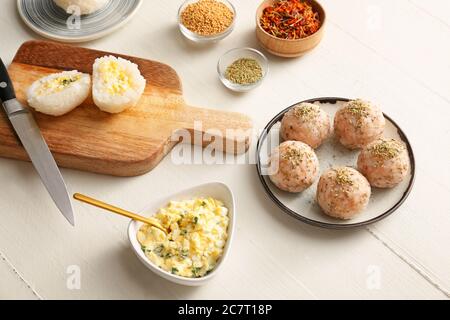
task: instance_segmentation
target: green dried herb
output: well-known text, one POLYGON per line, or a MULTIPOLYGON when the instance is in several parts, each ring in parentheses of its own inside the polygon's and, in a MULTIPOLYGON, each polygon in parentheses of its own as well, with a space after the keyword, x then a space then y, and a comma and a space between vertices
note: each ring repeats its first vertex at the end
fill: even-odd
POLYGON ((336 182, 340 185, 350 185, 350 187, 354 183, 350 175, 350 171, 345 168, 340 168, 342 169, 337 169, 335 170, 336 174, 336 182))
POLYGON ((261 80, 263 76, 263 71, 261 66, 257 60, 250 58, 241 58, 232 63, 226 70, 225 75, 226 79, 236 84, 246 85, 253 84, 261 80))
POLYGON ((303 103, 293 108, 295 109, 294 110, 294 114, 297 118, 305 120, 309 120, 316 116, 319 112, 319 108, 316 106, 312 104, 307 103, 303 103))
POLYGON ((404 145, 401 143, 393 139, 389 140, 385 140, 383 139, 371 147, 369 151, 371 152, 371 154, 377 157, 388 160, 397 157, 404 149, 404 145))
POLYGON ((303 161, 306 156, 307 156, 305 152, 294 147, 291 146, 287 148, 287 149, 281 156, 283 160, 289 161, 292 166, 295 167, 299 166, 303 161))
POLYGON ((368 103, 362 100, 361 101, 360 99, 349 102, 346 108, 346 111, 358 117, 365 117, 369 115, 369 108, 370 108, 368 103))
POLYGON ((74 82, 76 82, 79 78, 80 77, 76 77, 74 78, 66 78, 61 80, 60 83, 61 85, 65 87, 69 85, 74 82))
POLYGON ((349 102, 345 109, 347 113, 351 114, 355 117, 357 122, 356 125, 357 128, 360 129, 362 128, 364 120, 363 119, 367 118, 370 114, 370 105, 369 103, 359 99, 349 102))

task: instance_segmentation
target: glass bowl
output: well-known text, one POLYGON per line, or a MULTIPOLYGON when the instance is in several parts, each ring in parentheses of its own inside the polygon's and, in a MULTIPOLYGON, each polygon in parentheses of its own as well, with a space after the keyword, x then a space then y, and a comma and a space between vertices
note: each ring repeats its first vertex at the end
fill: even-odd
POLYGON ((263 81, 268 73, 269 69, 268 59, 264 55, 264 54, 257 50, 252 48, 237 48, 231 50, 227 52, 219 59, 217 69, 220 79, 224 85, 228 88, 233 91, 240 92, 246 92, 251 90, 259 86, 263 81), (226 78, 225 74, 227 69, 232 63, 241 58, 251 58, 256 60, 260 65, 262 69, 263 74, 260 80, 254 83, 250 84, 238 84, 231 81, 226 78))
POLYGON ((234 16, 232 24, 224 31, 221 33, 207 36, 196 33, 190 30, 184 26, 181 19, 181 15, 188 5, 198 2, 200 0, 186 0, 180 7, 178 13, 178 22, 179 28, 182 34, 188 39, 192 41, 200 43, 215 42, 219 41, 227 37, 234 30, 236 19, 236 10, 233 4, 226 0, 217 0, 224 4, 233 12, 234 16))

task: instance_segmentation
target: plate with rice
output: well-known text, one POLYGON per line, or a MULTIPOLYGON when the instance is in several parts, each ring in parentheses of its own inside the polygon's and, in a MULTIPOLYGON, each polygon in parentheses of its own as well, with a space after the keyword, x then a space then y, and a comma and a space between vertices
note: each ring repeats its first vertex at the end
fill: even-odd
POLYGON ((101 38, 113 32, 122 27, 132 19, 142 4, 142 0, 17 0, 18 11, 25 24, 35 32, 44 37, 57 41, 74 43, 90 41, 101 38))

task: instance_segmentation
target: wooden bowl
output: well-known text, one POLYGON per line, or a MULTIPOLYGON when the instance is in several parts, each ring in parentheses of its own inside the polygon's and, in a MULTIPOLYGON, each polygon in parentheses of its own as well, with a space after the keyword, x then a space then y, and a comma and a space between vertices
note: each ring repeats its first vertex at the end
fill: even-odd
POLYGON ((257 8, 256 19, 256 34, 257 38, 263 47, 269 52, 277 56, 290 58, 301 56, 314 49, 320 42, 323 38, 326 20, 326 14, 324 9, 320 3, 315 0, 304 0, 312 6, 314 11, 318 12, 321 22, 321 26, 317 32, 310 36, 302 39, 298 39, 294 40, 278 38, 266 32, 260 25, 260 19, 265 8, 274 4, 277 0, 266 0, 257 8))

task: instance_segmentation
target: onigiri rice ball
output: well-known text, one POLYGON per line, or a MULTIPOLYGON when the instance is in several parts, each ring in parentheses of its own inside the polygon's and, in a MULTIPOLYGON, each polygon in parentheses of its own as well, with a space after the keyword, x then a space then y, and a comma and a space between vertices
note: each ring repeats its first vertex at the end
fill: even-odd
POLYGON ((358 169, 368 180, 373 187, 384 188, 393 188, 402 182, 408 175, 410 168, 410 161, 407 148, 404 142, 399 140, 382 138, 366 146, 361 152, 358 158, 358 169))
POLYGON ((281 190, 293 193, 299 193, 310 187, 316 179, 319 173, 319 161, 313 149, 305 143, 298 141, 286 141, 276 148, 275 148, 270 157, 270 173, 269 177, 273 184, 277 186, 281 190))
POLYGON ((80 14, 83 15, 91 14, 105 7, 109 0, 54 0, 55 4, 61 8, 65 11, 66 11, 67 13, 71 6, 75 6, 79 8, 80 10, 80 14))
POLYGON ((94 103, 103 111, 111 113, 119 113, 137 104, 143 93, 146 85, 146 80, 141 74, 137 65, 127 60, 121 58, 117 58, 113 56, 106 56, 96 59, 93 68, 93 95, 94 103))
POLYGON ((369 183, 365 177, 355 169, 347 167, 340 167, 336 168, 332 168, 323 173, 319 181, 317 189, 317 202, 325 214, 332 217, 344 220, 348 220, 365 210, 369 202, 371 194, 371 188, 369 183))
POLYGON ((335 134, 340 143, 347 148, 352 150, 356 149, 360 149, 372 142, 380 138, 384 132, 386 122, 383 114, 380 108, 370 102, 357 99, 349 102, 336 112, 334 123, 335 134))
POLYGON ((85 74, 75 70, 73 71, 67 71, 47 76, 36 81, 31 85, 27 92, 27 98, 29 106, 33 108, 37 111, 48 115, 57 116, 63 115, 71 111, 83 103, 90 94, 91 84, 91 78, 89 74, 85 74))
POLYGON ((285 141, 292 140, 304 142, 314 149, 318 148, 331 134, 331 123, 329 115, 317 105, 309 103, 302 103, 289 110, 283 117, 281 124, 281 136, 285 141))

